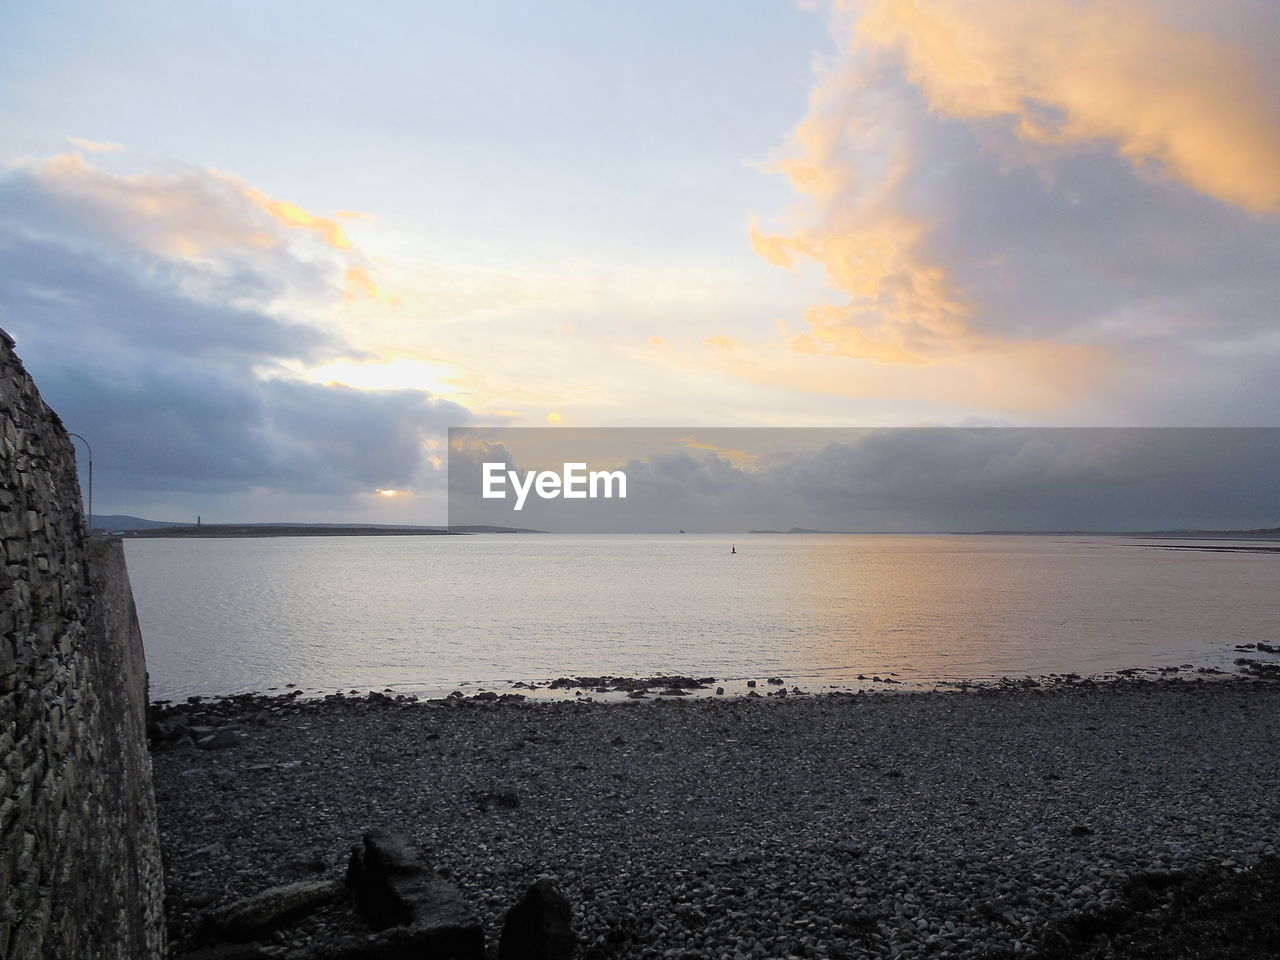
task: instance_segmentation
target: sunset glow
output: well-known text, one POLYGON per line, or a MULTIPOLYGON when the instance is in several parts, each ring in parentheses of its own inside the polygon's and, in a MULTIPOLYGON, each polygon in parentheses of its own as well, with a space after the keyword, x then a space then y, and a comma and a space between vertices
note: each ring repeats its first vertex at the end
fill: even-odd
POLYGON ((1277 582, 1280 562, 1280 0, 741 0, 412 2, 0 2, 0 537, 0 731, 7 731, 1 943, 15 958, 248 956, 915 958, 1274 960, 1280 925, 1277 582))
POLYGON ((442 396, 458 391, 464 372, 455 365, 415 357, 403 356, 380 362, 361 363, 352 361, 337 361, 307 370, 305 374, 308 379, 317 383, 338 384, 364 390, 419 390, 442 396))
POLYGON ((155 438, 156 450, 98 474, 141 514, 170 487, 190 513, 211 487, 223 513, 268 511, 303 489, 337 515, 357 515, 371 488, 421 491, 403 515, 440 508, 445 462, 437 445, 449 426, 845 425, 984 424, 1044 426, 1266 423, 1279 414, 1274 304, 1280 297, 1280 75, 1273 52, 1280 14, 1262 0, 1228 0, 1209 11, 1168 0, 835 0, 752 11, 717 2, 696 17, 605 7, 589 16, 554 3, 541 18, 519 5, 451 9, 439 21, 396 7, 383 31, 344 8, 281 8, 289 52, 254 63, 254 100, 224 61, 238 15, 214 18, 177 74, 160 54, 190 41, 190 25, 172 9, 128 13, 110 3, 72 56, 50 24, 15 7, 3 16, 28 53, 6 103, 12 142, 0 189, 8 239, 2 322, 76 432, 137 452, 135 433, 155 438), (352 37, 341 110, 303 81, 331 75, 330 37, 352 37), (185 114, 201 103, 200 125, 158 121, 185 114), (197 471, 164 452, 184 448, 197 471))

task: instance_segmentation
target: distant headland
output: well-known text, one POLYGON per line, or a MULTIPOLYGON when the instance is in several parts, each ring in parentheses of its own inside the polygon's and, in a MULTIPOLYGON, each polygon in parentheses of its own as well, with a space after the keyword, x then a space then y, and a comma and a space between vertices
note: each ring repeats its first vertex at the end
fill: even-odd
POLYGON ((485 533, 505 534, 546 532, 533 529, 485 525, 423 526, 375 524, 293 523, 192 524, 153 520, 123 515, 95 515, 92 519, 92 528, 129 539, 182 538, 245 538, 367 536, 443 536, 485 533))

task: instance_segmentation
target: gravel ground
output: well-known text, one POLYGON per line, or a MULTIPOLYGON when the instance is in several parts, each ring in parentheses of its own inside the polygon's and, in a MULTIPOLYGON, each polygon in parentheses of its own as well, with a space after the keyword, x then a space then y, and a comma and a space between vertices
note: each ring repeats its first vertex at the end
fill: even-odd
MULTIPOLYGON (((1114 911, 1137 874, 1186 869, 1247 870, 1280 847, 1279 686, 1263 681, 1094 682, 969 692, 643 700, 620 703, 452 700, 409 705, 381 698, 309 703, 286 699, 224 706, 202 718, 215 724, 247 709, 244 741, 228 750, 175 749, 154 755, 175 953, 189 946, 200 911, 302 876, 340 876, 351 844, 373 826, 403 831, 419 844, 431 864, 461 887, 495 942, 503 914, 535 878, 551 875, 573 903, 583 957, 975 957, 1033 954, 1053 925, 1114 911), (518 806, 491 801, 513 790, 518 806)), ((354 926, 349 907, 339 903, 275 936, 271 952, 283 956, 354 926)))

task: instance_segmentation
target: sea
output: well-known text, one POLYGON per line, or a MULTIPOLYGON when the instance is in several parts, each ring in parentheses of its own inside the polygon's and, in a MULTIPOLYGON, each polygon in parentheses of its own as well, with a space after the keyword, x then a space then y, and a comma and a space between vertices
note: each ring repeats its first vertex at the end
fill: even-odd
POLYGON ((1232 670, 1238 644, 1279 642, 1280 555, 1257 543, 1160 540, 1089 536, 926 535, 479 535, 127 540, 125 548, 144 640, 153 699, 301 689, 306 693, 388 691, 426 696, 524 689, 561 677, 679 675, 713 678, 731 694, 773 678, 810 692, 900 683, 911 686, 1181 667, 1232 670))

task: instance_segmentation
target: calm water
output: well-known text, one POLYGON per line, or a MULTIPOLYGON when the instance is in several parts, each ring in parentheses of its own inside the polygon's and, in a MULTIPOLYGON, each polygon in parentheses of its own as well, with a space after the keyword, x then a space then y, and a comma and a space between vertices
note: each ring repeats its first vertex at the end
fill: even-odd
POLYGON ((129 541, 126 548, 156 698, 260 690, 294 683, 309 689, 393 689, 438 694, 468 682, 501 689, 504 682, 570 675, 685 673, 735 680, 779 674, 810 689, 878 672, 912 680, 1106 672, 1132 666, 1230 663, 1235 642, 1277 641, 1276 598, 1280 593, 1280 555, 1160 550, 1140 542, 1106 538, 941 536, 474 536, 129 541))

